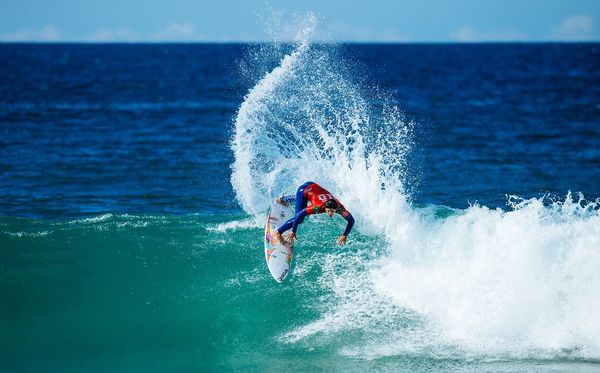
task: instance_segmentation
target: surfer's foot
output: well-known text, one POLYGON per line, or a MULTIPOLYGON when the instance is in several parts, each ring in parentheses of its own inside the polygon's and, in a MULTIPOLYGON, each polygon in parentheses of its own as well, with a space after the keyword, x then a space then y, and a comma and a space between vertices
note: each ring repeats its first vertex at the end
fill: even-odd
POLYGON ((285 202, 280 198, 282 197, 278 197, 274 200, 279 204, 285 206, 289 206, 289 203, 285 202))
POLYGON ((273 235, 271 237, 271 244, 274 244, 279 243, 283 244, 283 239, 281 233, 280 233, 277 231, 275 231, 273 235))

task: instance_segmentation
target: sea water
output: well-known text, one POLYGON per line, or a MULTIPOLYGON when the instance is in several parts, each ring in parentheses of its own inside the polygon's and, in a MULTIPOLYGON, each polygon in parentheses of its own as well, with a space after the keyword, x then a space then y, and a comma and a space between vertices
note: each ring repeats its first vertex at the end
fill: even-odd
POLYGON ((146 45, 0 44, 0 371, 142 371, 600 371, 600 77, 598 44, 477 44, 377 45, 312 42, 313 23, 297 27, 290 42, 253 44, 150 44, 146 45), (337 196, 358 221, 344 248, 334 244, 345 223, 340 217, 312 216, 299 228, 293 273, 283 285, 275 282, 267 271, 262 246, 263 222, 270 200, 281 193, 291 193, 306 180, 317 181, 337 196))

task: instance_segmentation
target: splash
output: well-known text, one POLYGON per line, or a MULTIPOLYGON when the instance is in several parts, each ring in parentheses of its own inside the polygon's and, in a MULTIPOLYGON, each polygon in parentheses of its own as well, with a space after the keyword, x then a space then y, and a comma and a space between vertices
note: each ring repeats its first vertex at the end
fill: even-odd
POLYGON ((399 306, 422 314, 440 334, 439 343, 454 344, 480 354, 506 353, 528 357, 541 355, 556 356, 568 353, 575 356, 598 358, 600 353, 600 318, 594 310, 600 307, 600 237, 600 214, 597 201, 587 202, 581 196, 575 201, 570 193, 563 201, 546 202, 544 198, 524 200, 514 197, 509 198, 510 212, 475 205, 443 220, 435 220, 423 212, 411 223, 410 235, 396 235, 391 255, 377 268, 371 272, 375 289, 399 306))
POLYGON ((335 344, 340 354, 365 358, 407 354, 426 354, 438 357, 473 356, 555 358, 600 358, 600 292, 600 223, 599 202, 576 199, 570 194, 562 201, 551 201, 546 198, 521 199, 510 196, 507 211, 475 205, 461 211, 442 207, 412 208, 406 190, 409 155, 413 146, 413 123, 406 120, 397 106, 355 79, 356 72, 339 55, 339 47, 309 42, 317 22, 311 21, 299 31, 293 44, 278 49, 287 51, 247 94, 238 112, 231 144, 235 157, 232 167, 232 184, 241 206, 250 214, 261 218, 273 197, 283 192, 291 193, 305 180, 314 180, 328 187, 357 218, 357 230, 364 235, 352 243, 355 254, 334 252, 308 255, 296 270, 295 278, 299 286, 314 286, 314 282, 303 284, 303 266, 319 266, 322 274, 318 284, 326 300, 312 306, 321 314, 316 320, 293 328, 278 336, 284 343, 335 344), (365 251, 378 254, 364 256, 365 251))
POLYGON ((293 194, 297 186, 308 180, 314 180, 324 185, 342 199, 346 207, 357 217, 367 216, 371 228, 379 227, 386 220, 383 215, 377 216, 372 213, 385 205, 399 211, 407 206, 402 184, 406 155, 410 151, 412 123, 406 123, 400 110, 374 94, 364 94, 364 87, 348 78, 348 70, 338 57, 338 47, 333 45, 313 44, 309 40, 316 27, 314 17, 308 17, 309 23, 299 31, 290 52, 281 58, 280 63, 263 77, 248 93, 238 111, 232 143, 235 159, 232 168, 232 183, 239 202, 246 212, 256 216, 264 214, 272 198, 284 192, 293 194), (377 106, 372 104, 377 99, 377 106))
MULTIPOLYGON (((575 199, 569 194, 564 200, 551 202, 544 198, 522 199, 510 197, 511 210, 507 211, 475 205, 442 218, 437 213, 443 208, 435 206, 411 211, 403 220, 403 227, 388 236, 385 250, 374 253, 376 258, 364 254, 372 251, 373 240, 353 244, 354 256, 347 252, 314 254, 306 265, 319 265, 323 273, 319 285, 326 295, 323 303, 316 306, 321 315, 316 320, 294 328, 278 337, 285 342, 310 346, 329 345, 337 341, 340 354, 359 358, 374 359, 388 356, 423 355, 438 358, 493 359, 582 359, 595 361, 600 358, 600 318, 595 310, 600 306, 600 296, 597 290, 600 286, 600 201, 585 201, 582 197, 575 199)), ((301 286, 315 286, 300 279, 301 286)))

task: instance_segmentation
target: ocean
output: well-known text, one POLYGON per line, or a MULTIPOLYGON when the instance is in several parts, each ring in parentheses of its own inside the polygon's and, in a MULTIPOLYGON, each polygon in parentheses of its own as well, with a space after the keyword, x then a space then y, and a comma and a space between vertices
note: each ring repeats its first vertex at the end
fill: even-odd
POLYGON ((538 372, 600 371, 600 43, 480 44, 354 44, 313 42, 303 38, 291 43, 224 44, 0 44, 0 372, 224 372, 231 371, 356 372, 377 371, 538 372), (345 225, 344 219, 312 216, 299 228, 292 275, 281 285, 267 271, 263 249, 263 224, 270 201, 283 193, 290 194, 307 179, 320 183, 340 199, 357 220, 346 247, 334 244, 345 225))

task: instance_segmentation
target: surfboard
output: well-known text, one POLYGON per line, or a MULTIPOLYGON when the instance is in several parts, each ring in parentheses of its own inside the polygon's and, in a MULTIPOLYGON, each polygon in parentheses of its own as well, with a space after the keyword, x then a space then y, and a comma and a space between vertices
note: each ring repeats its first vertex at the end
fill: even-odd
MULTIPOLYGON (((268 212, 265 230, 264 245, 265 256, 268 269, 275 280, 280 283, 286 279, 290 273, 293 256, 293 244, 286 241, 286 244, 277 243, 275 244, 270 244, 271 234, 290 218, 295 216, 291 208, 280 204, 276 202, 273 202, 268 212)), ((290 231, 283 233, 284 239, 287 239, 287 235, 290 231)))

